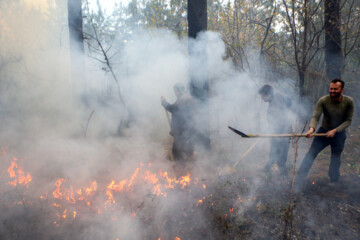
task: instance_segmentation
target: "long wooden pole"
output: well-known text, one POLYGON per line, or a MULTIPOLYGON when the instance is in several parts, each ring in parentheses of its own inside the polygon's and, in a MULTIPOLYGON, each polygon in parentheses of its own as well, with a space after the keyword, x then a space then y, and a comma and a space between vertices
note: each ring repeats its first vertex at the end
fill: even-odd
MULTIPOLYGON (((257 137, 266 138, 285 137, 307 137, 307 134, 247 134, 246 133, 247 137, 253 138, 257 137)), ((313 136, 325 136, 328 134, 324 133, 314 133, 313 136)))
MULTIPOLYGON (((244 138, 252 138, 256 137, 267 138, 284 137, 306 137, 309 135, 305 134, 246 134, 232 127, 228 126, 229 129, 239 135, 244 138)), ((328 134, 324 133, 314 133, 316 134, 312 134, 312 136, 325 136, 328 134)))

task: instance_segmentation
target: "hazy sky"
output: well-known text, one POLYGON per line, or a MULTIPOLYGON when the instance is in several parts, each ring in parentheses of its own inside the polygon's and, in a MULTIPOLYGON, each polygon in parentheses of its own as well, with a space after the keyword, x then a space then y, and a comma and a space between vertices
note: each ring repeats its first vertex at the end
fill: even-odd
MULTIPOLYGON (((49 2, 48 0, 24 0, 24 2, 28 5, 32 7, 38 7, 42 9, 46 8, 48 6, 49 2)), ((52 2, 54 2, 53 0, 52 2)))
MULTIPOLYGON (((46 9, 49 3, 49 0, 24 0, 24 2, 30 6, 35 7, 39 7, 42 9, 46 9)), ((132 0, 101 0, 100 2, 105 9, 111 9, 115 2, 116 3, 120 3, 126 4, 132 0)), ((96 0, 88 0, 90 5, 96 2, 96 0)), ((52 5, 54 2, 54 0, 52 0, 51 3, 52 5)))

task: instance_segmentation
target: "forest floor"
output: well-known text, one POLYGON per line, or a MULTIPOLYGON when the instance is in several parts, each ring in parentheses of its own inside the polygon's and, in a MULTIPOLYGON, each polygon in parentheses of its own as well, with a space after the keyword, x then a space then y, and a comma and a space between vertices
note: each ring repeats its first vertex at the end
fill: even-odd
MULTIPOLYGON (((78 205, 73 204, 64 210, 65 204, 74 196, 68 195, 70 199, 51 203, 54 193, 49 192, 49 196, 29 198, 29 192, 37 193, 37 186, 8 188, 1 193, 0 239, 37 239, 114 239, 183 240, 252 239, 358 239, 360 234, 360 128, 354 128, 349 134, 342 157, 341 178, 336 184, 330 183, 327 175, 330 159, 330 149, 325 149, 317 158, 307 178, 307 182, 301 191, 291 194, 294 148, 290 150, 288 162, 289 174, 288 178, 280 177, 275 166, 270 174, 266 174, 261 171, 267 152, 255 149, 242 159, 236 145, 234 148, 238 158, 233 158, 232 166, 237 159, 241 159, 235 171, 218 171, 197 180, 196 184, 181 188, 167 189, 166 196, 155 194, 151 188, 146 188, 143 180, 133 181, 137 188, 117 195, 113 192, 113 199, 123 204, 104 208, 102 214, 84 201, 77 200, 78 205), (72 218, 67 210, 75 209, 79 207, 77 215, 72 218)), ((298 143, 301 150, 300 161, 312 141, 304 140, 298 143)), ((91 196, 94 203, 107 200, 98 193, 91 196)), ((100 176, 97 189, 101 188, 101 178, 105 184, 110 176, 100 176)), ((2 177, 0 181, 6 186, 9 179, 2 177)), ((221 154, 223 158, 230 159, 232 155, 221 154)), ((54 181, 47 180, 52 188, 54 181)), ((145 173, 148 169, 139 171, 145 173)), ((214 157, 218 162, 222 160, 214 157)))
MULTIPOLYGON (((289 175, 286 179, 278 174, 278 170, 274 167, 272 174, 265 174, 249 164, 239 164, 236 171, 227 171, 206 182, 207 188, 207 195, 202 198, 201 203, 195 205, 190 193, 184 199, 184 204, 177 214, 169 216, 166 229, 183 239, 304 239, 359 239, 360 229, 360 126, 348 133, 345 148, 342 156, 341 179, 335 183, 330 183, 328 176, 328 171, 330 160, 330 151, 329 147, 319 154, 308 176, 304 187, 298 192, 292 192, 292 164, 290 164, 289 175), (199 208, 207 221, 196 221, 199 208), (168 227, 171 221, 176 227, 168 227)), ((312 141, 303 140, 298 147, 302 149, 308 149, 312 141)), ((266 158, 263 152, 254 151, 255 158, 266 158)), ((169 236, 163 239, 171 239, 169 236)), ((303 159, 299 157, 298 161, 303 159)))
MULTIPOLYGON (((270 175, 263 175, 256 178, 251 171, 239 171, 218 179, 211 198, 204 202, 203 207, 206 211, 212 229, 217 229, 214 239, 359 239, 360 231, 360 127, 348 132, 345 148, 342 156, 341 175, 340 182, 330 183, 327 173, 330 161, 330 149, 328 148, 319 154, 307 178, 307 182, 302 190, 293 194, 290 199, 292 176, 292 170, 289 169, 289 178, 280 177, 276 171, 270 175), (243 198, 239 200, 239 193, 244 194, 243 198), (216 207, 213 206, 216 201, 216 207)), ((300 142, 299 148, 308 149, 311 141, 300 142)), ((192 239, 189 235, 186 239, 192 239)))

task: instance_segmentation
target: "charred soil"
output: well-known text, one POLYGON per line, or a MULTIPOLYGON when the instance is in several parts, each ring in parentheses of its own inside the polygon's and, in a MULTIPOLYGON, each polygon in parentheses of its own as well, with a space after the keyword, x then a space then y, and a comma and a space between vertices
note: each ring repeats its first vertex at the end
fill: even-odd
MULTIPOLYGON (((360 132, 358 128, 349 134, 342 159, 340 182, 330 183, 327 174, 330 157, 328 149, 319 155, 308 177, 304 188, 290 196, 292 181, 291 169, 289 169, 289 177, 279 177, 275 168, 271 175, 264 174, 260 169, 248 171, 243 164, 238 164, 238 171, 222 175, 214 174, 208 179, 198 179, 194 176, 189 177, 189 182, 173 179, 171 187, 158 184, 169 180, 168 176, 156 174, 155 170, 148 166, 139 167, 138 176, 129 172, 129 178, 123 181, 128 190, 117 193, 115 187, 120 188, 120 182, 114 182, 111 191, 107 185, 103 183, 103 190, 111 194, 111 202, 104 205, 104 209, 98 209, 102 202, 110 200, 100 193, 102 185, 99 180, 97 188, 88 188, 90 198, 89 202, 82 200, 75 204, 75 199, 79 194, 62 185, 63 191, 59 190, 58 194, 67 192, 74 204, 65 199, 52 203, 54 192, 49 191, 48 195, 39 199, 36 187, 27 186, 11 188, 6 177, 1 178, 1 184, 8 187, 3 189, 0 205, 1 212, 0 239, 145 239, 163 240, 238 239, 358 239, 360 234, 360 164, 358 160, 359 152, 360 132), (154 182, 152 186, 149 182, 151 177, 154 182), (158 192, 153 190, 158 186, 158 192), (139 175, 146 176, 140 179, 139 175)), ((309 141, 301 142, 301 148, 308 149, 309 141)), ((263 157, 258 151, 254 151, 256 157, 263 157)), ((107 183, 108 178, 102 180, 107 183)))

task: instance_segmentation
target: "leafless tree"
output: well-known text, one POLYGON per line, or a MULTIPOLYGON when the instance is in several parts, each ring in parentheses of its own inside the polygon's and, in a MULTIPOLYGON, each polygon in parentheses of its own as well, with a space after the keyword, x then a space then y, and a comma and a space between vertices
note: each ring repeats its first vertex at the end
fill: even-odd
POLYGON ((320 21, 318 18, 322 0, 316 2, 305 0, 300 4, 294 1, 289 2, 284 0, 282 2, 285 9, 286 17, 286 23, 290 30, 291 40, 292 46, 294 53, 295 66, 298 73, 299 93, 300 97, 305 97, 305 78, 307 70, 310 64, 322 48, 320 41, 324 28, 324 25, 315 24, 320 21))

